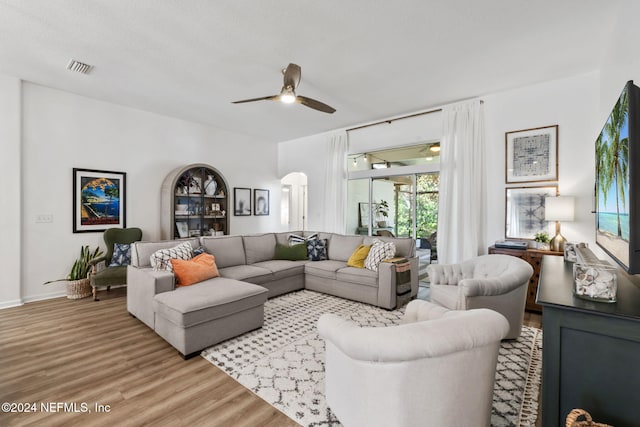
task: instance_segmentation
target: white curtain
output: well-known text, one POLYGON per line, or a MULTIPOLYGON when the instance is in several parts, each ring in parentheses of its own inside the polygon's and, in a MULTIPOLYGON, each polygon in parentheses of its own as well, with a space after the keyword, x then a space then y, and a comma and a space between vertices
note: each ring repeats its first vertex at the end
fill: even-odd
POLYGON ((346 132, 340 132, 331 136, 331 138, 328 144, 327 163, 325 175, 324 208, 324 226, 323 231, 339 233, 344 234, 346 230, 346 209, 347 187, 347 161, 348 139, 346 132))
POLYGON ((443 137, 441 141, 440 162, 440 183, 437 246, 439 263, 457 263, 476 256, 484 250, 486 189, 485 168, 485 136, 483 106, 479 100, 475 100, 451 105, 443 108, 443 137))

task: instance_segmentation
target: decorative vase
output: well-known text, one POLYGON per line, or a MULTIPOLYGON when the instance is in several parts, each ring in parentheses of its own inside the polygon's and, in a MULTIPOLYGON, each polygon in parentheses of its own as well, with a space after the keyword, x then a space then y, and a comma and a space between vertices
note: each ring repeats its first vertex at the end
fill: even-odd
POLYGON ((92 289, 90 285, 90 279, 84 278, 85 279, 67 281, 67 299, 79 299, 87 297, 92 295, 92 289))
POLYGON ((212 175, 208 175, 208 177, 204 184, 204 190, 206 195, 210 196, 214 196, 217 188, 217 184, 213 176, 212 175))

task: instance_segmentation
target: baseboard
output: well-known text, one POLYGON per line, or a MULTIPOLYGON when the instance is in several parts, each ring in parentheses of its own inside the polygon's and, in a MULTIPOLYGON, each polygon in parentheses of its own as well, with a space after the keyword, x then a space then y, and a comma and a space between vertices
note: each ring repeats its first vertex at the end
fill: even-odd
POLYGON ((0 309, 12 308, 13 307, 22 306, 24 303, 24 301, 20 299, 16 300, 12 300, 0 302, 0 309))
POLYGON ((53 293, 40 294, 23 298, 22 301, 25 303, 27 303, 50 299, 62 297, 66 297, 66 290, 59 290, 61 291, 51 292, 53 293))

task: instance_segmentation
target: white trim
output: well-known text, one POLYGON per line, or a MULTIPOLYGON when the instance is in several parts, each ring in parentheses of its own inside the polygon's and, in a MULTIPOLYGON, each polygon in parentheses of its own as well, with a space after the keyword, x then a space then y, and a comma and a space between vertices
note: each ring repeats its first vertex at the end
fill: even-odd
POLYGON ((24 305, 24 303, 22 300, 18 299, 19 300, 12 300, 8 301, 0 302, 0 310, 24 305))
POLYGON ((62 291, 53 292, 44 294, 40 294, 32 296, 26 297, 22 299, 23 303, 27 303, 56 298, 62 297, 66 297, 66 290, 62 290, 62 291))

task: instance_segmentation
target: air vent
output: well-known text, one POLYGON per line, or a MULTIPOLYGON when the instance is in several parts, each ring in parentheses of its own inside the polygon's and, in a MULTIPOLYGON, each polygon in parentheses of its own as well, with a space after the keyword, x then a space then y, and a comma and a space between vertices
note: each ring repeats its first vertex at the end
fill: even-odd
POLYGON ((88 74, 93 67, 91 65, 77 61, 73 59, 72 59, 67 66, 67 69, 73 71, 78 72, 84 74, 88 74))

